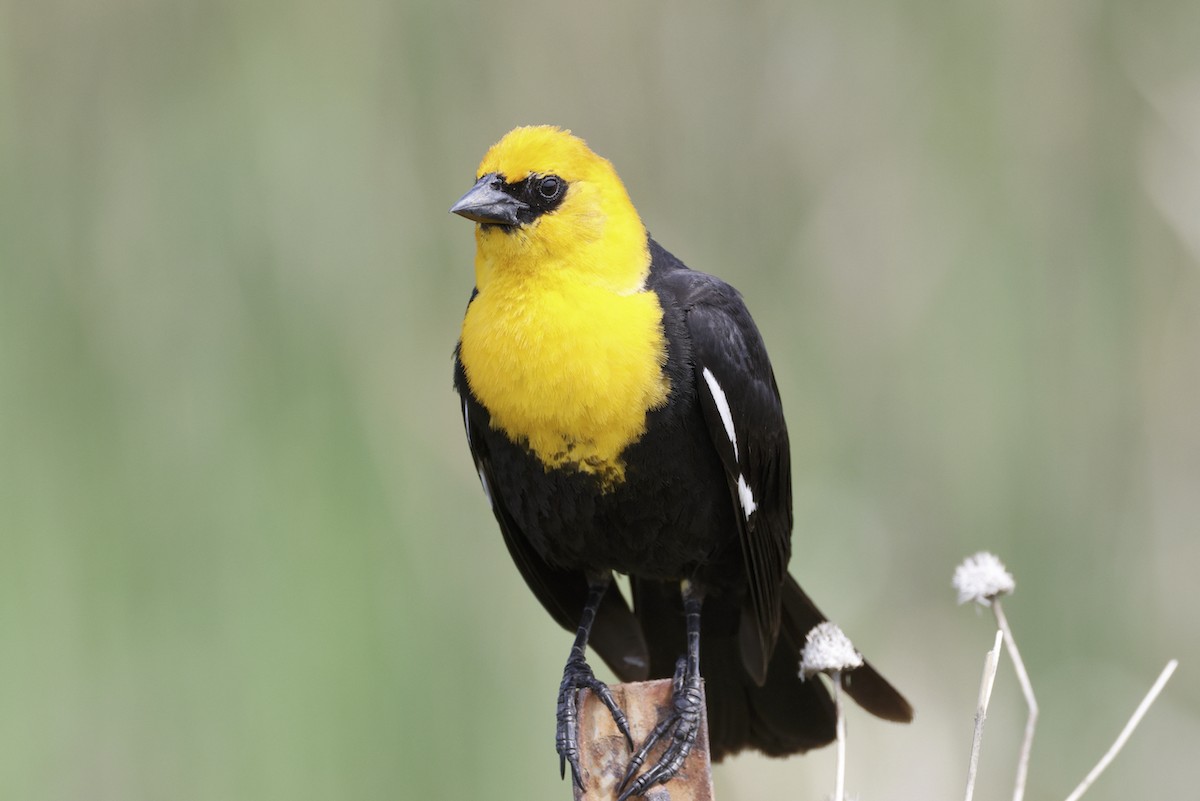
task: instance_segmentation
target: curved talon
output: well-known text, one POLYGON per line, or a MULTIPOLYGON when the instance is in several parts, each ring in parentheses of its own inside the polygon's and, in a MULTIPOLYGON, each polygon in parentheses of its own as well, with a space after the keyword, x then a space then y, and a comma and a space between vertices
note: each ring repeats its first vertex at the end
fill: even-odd
POLYGON ((624 777, 618 786, 619 801, 642 795, 654 785, 665 783, 676 776, 684 764, 694 745, 700 729, 703 700, 699 675, 688 675, 686 659, 680 658, 674 678, 672 696, 672 709, 667 718, 657 725, 631 759, 624 777), (672 738, 662 754, 652 767, 630 784, 656 743, 669 732, 672 738))
POLYGON ((629 750, 633 750, 634 744, 626 715, 616 702, 608 686, 593 677, 586 688, 593 692, 609 710, 618 729, 624 737, 629 750))
MULTIPOLYGON (((672 721, 668 719, 658 724, 648 737, 641 747, 630 760, 625 774, 617 787, 618 792, 624 790, 640 769, 652 748, 666 731, 672 721)), ((626 797, 623 793, 621 799, 626 797)))
POLYGON ((560 758, 560 775, 565 779, 566 765, 570 764, 573 782, 580 790, 584 789, 579 762, 580 751, 578 743, 578 692, 583 689, 591 690, 608 708, 617 727, 624 737, 630 750, 634 749, 633 742, 626 715, 617 704, 609 688, 595 677, 590 667, 582 656, 572 655, 566 666, 558 695, 556 749, 560 758))
POLYGON ((583 786, 579 765, 579 750, 576 733, 577 725, 577 688, 571 685, 565 674, 559 693, 557 714, 558 724, 556 739, 556 749, 560 758, 560 777, 565 778, 566 765, 570 763, 573 783, 582 790, 583 786))

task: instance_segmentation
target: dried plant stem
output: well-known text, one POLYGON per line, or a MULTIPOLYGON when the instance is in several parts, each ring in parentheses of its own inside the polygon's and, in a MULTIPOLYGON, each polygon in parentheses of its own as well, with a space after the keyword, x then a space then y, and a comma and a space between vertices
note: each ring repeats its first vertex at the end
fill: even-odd
POLYGON ((994 646, 986 655, 975 719, 974 732, 968 772, 965 801, 972 801, 984 725, 1003 641, 1003 632, 998 630, 995 637, 994 646))
POLYGON ((1177 667, 1179 661, 1172 659, 1167 664, 1109 750, 1068 797, 1066 801, 1077 801, 1096 779, 1107 767, 1119 752, 1148 709, 1153 703, 1177 667))
POLYGON ((992 606, 997 622, 1002 632, 1020 684, 1028 709, 1025 731, 1018 761, 1014 788, 1013 801, 1022 801, 1024 795, 1032 746, 1039 710, 1030 679, 1013 637, 1011 629, 1003 612, 999 597, 993 599, 992 606))
POLYGON ((834 671, 831 676, 833 683, 833 692, 836 716, 837 767, 836 772, 834 801, 843 801, 845 789, 845 754, 846 728, 841 699, 841 671, 834 671))

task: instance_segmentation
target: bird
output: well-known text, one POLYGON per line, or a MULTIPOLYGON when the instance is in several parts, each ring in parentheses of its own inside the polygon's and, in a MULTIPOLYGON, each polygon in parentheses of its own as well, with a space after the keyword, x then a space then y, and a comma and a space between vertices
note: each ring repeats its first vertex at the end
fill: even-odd
MULTIPOLYGON (((516 568, 551 618, 575 635, 559 688, 556 709, 556 749, 561 773, 581 788, 578 691, 589 689, 606 705, 633 755, 619 788, 623 801, 671 780, 684 764, 698 736, 706 696, 710 753, 714 761, 747 748, 780 757, 828 744, 835 738, 835 708, 823 683, 798 677, 799 654, 808 632, 826 619, 788 572, 793 522, 789 441, 780 394, 762 337, 739 292, 717 277, 687 267, 650 236, 614 166, 567 129, 540 124, 514 128, 486 151, 471 187, 449 210, 475 224, 474 283, 454 353, 454 387, 461 401, 466 438, 482 488, 516 568), (664 719, 636 750, 625 715, 586 659, 590 647, 621 681, 672 678, 672 702, 664 719), (631 602, 613 584, 614 573, 629 576, 631 602), (657 760, 647 759, 658 743, 665 743, 657 760)), ((908 723, 914 714, 907 700, 868 663, 843 678, 844 690, 866 710, 883 719, 908 723)))

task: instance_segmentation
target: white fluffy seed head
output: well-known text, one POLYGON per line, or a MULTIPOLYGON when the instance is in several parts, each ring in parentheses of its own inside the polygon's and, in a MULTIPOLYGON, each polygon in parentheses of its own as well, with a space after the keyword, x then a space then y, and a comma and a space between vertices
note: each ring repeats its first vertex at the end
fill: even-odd
POLYGON ((822 672, 827 673, 852 670, 863 665, 862 655, 855 650, 850 640, 836 624, 827 621, 819 624, 808 632, 805 645, 801 652, 800 673, 802 679, 822 672))
POLYGON ((998 557, 989 552, 979 552, 965 559, 955 570, 952 583, 958 594, 958 604, 974 601, 984 606, 990 606, 993 599, 1001 595, 1012 593, 1015 587, 1015 581, 998 557))

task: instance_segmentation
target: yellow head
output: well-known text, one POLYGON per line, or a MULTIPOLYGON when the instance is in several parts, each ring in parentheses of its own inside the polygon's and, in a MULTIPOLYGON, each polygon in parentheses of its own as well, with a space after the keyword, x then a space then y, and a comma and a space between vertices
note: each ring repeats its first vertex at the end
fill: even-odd
POLYGON ((498 274, 533 276, 534 270, 543 273, 534 280, 545 280, 551 273, 623 293, 640 290, 650 267, 646 231, 623 185, 609 161, 593 153, 582 139, 554 126, 517 127, 489 149, 479 166, 477 183, 450 210, 477 222, 476 286, 481 290, 498 274))
POLYGON ((592 152, 582 140, 556 127, 515 128, 488 151, 480 165, 478 182, 450 210, 476 222, 476 290, 464 320, 459 355, 472 394, 489 412, 491 425, 534 453, 547 469, 574 469, 595 475, 609 488, 624 479, 624 450, 644 434, 648 412, 668 402, 669 382, 663 370, 667 357, 662 308, 654 291, 646 286, 650 263, 647 234, 612 164, 592 152))

